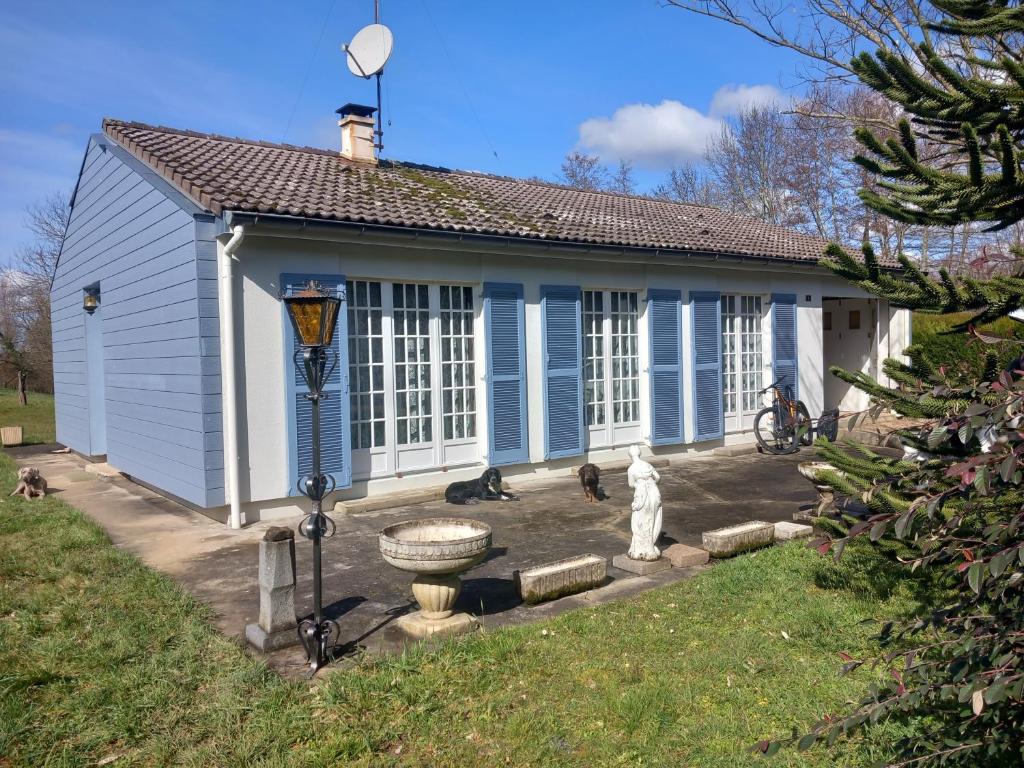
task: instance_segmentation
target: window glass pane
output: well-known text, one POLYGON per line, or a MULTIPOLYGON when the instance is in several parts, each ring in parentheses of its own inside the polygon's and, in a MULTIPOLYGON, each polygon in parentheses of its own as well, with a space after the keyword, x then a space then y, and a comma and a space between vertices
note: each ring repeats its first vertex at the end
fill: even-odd
MULTIPOLYGON (((462 286, 441 286, 441 292, 449 292, 452 299, 447 307, 442 303, 440 313, 440 337, 442 353, 441 365, 442 409, 442 421, 445 440, 458 440, 475 436, 475 362, 473 358, 473 294, 471 288, 462 286)), ((431 434, 428 426, 426 434, 431 434)))
POLYGON ((734 364, 735 360, 735 335, 736 329, 735 296, 727 295, 721 297, 722 359, 722 377, 723 409, 726 416, 736 413, 736 405, 735 394, 737 390, 737 384, 734 364))
POLYGON ((604 424, 604 410, 598 407, 604 401, 603 376, 603 291, 583 291, 584 369, 584 391, 588 426, 599 426, 604 424))
POLYGON ((739 296, 722 296, 723 404, 726 415, 749 414, 757 410, 760 403, 757 393, 762 387, 762 300, 760 296, 743 295, 739 296))
POLYGON ((612 291, 611 296, 611 330, 613 412, 614 424, 629 424, 638 421, 639 408, 638 355, 638 300, 636 292, 612 291))
POLYGON ((383 408, 384 386, 382 361, 383 353, 381 290, 380 282, 356 281, 347 281, 349 349, 349 369, 351 435, 353 450, 366 449, 385 445, 383 408))
POLYGON ((395 283, 391 290, 394 301, 394 358, 395 420, 398 443, 404 445, 430 441, 425 426, 433 418, 430 395, 430 337, 427 323, 419 324, 420 315, 428 315, 427 286, 395 283))

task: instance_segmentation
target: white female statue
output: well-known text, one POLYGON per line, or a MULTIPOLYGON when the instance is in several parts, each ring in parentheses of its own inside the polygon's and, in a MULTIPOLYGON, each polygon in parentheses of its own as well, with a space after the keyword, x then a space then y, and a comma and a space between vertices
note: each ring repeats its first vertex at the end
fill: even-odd
POLYGON ((660 476, 653 466, 640 458, 640 448, 637 444, 629 447, 629 454, 632 460, 627 473, 628 486, 635 489, 634 497, 631 505, 632 513, 631 519, 632 539, 628 553, 628 557, 634 560, 657 561, 661 555, 656 543, 661 534, 662 520, 662 503, 658 484, 660 476))

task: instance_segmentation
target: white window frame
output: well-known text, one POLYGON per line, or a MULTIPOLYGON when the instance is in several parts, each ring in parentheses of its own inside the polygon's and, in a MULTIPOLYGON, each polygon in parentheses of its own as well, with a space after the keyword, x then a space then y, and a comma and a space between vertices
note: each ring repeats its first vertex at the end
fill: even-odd
POLYGON ((483 462, 482 435, 482 398, 484 393, 480 383, 479 356, 480 341, 477 335, 482 308, 479 285, 452 281, 435 282, 413 279, 384 279, 369 277, 347 277, 352 282, 380 283, 381 289, 384 376, 385 426, 385 445, 352 450, 353 480, 368 480, 394 476, 405 473, 476 464, 483 462), (397 443, 397 406, 395 344, 394 286, 396 285, 427 285, 431 403, 431 442, 401 444, 397 443), (466 384, 473 387, 475 399, 475 428, 473 436, 444 440, 442 385, 444 364, 441 346, 440 285, 470 288, 473 304, 470 328, 473 339, 472 372, 466 384))
MULTIPOLYGON (((604 424, 584 425, 588 449, 609 448, 642 441, 642 384, 643 378, 640 325, 642 316, 641 307, 641 290, 606 289, 589 287, 582 289, 584 293, 602 293, 602 312, 601 329, 603 352, 604 382, 604 424), (635 328, 631 335, 636 343, 634 358, 636 369, 636 419, 615 423, 614 369, 612 310, 612 293, 632 294, 636 299, 635 328)), ((583 322, 583 333, 588 334, 588 324, 583 322)))
MULTIPOLYGON (((757 396, 757 391, 771 383, 765 376, 770 376, 771 360, 770 296, 765 294, 738 292, 721 293, 722 335, 723 407, 725 432, 738 432, 752 429, 754 416, 764 406, 764 396, 757 396), (743 385, 743 318, 753 316, 743 312, 742 304, 744 299, 760 300, 759 328, 745 335, 760 341, 761 369, 749 368, 746 373, 760 373, 760 387, 756 381, 751 389, 745 389, 743 385), (732 352, 732 375, 736 384, 736 411, 728 411, 725 382, 725 341, 727 328, 726 317, 727 300, 734 299, 736 331, 734 335, 735 342, 732 352), (744 394, 749 397, 744 403, 744 394)), ((754 355, 758 352, 747 352, 754 355)))

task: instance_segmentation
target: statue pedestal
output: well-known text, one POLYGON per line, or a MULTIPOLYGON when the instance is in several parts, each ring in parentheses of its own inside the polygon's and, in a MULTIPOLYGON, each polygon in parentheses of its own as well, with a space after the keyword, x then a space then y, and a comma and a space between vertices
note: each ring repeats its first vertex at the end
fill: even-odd
POLYGON ((468 613, 454 613, 447 617, 439 619, 425 618, 420 610, 411 614, 400 616, 395 623, 403 632, 415 639, 424 639, 435 636, 444 637, 468 633, 480 628, 479 622, 468 613))
POLYGON ((657 560, 651 561, 638 560, 630 558, 627 554, 613 556, 612 564, 615 568, 640 575, 648 575, 662 571, 671 568, 671 562, 663 556, 657 560))

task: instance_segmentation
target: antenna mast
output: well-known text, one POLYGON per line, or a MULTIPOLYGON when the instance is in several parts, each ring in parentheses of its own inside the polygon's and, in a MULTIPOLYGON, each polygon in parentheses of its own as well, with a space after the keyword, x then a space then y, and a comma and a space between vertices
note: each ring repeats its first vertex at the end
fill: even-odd
MULTIPOLYGON (((383 120, 381 77, 383 69, 376 73, 377 116, 377 128, 376 133, 377 137, 377 141, 376 145, 379 152, 383 153, 383 120)), ((374 23, 380 25, 380 0, 374 0, 374 23)))
POLYGON ((391 31, 380 22, 380 0, 374 0, 374 23, 363 28, 358 32, 349 44, 342 45, 342 50, 346 53, 348 66, 352 74, 367 80, 376 75, 377 112, 374 146, 379 151, 383 150, 383 113, 381 77, 384 68, 392 52, 393 38, 391 31))

